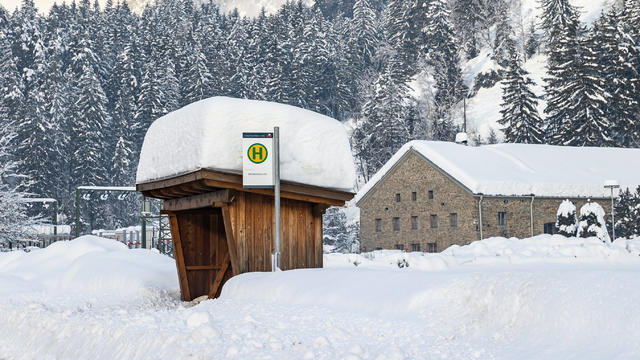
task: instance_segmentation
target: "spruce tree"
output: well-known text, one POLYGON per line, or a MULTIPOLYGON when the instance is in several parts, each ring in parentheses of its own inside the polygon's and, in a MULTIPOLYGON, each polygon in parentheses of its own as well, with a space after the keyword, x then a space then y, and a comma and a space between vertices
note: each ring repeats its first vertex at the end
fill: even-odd
POLYGON ((596 237, 600 240, 606 243, 612 242, 607 231, 604 218, 605 214, 604 209, 598 203, 592 202, 588 202, 581 207, 577 233, 577 237, 585 238, 596 237))
POLYGON ((621 191, 620 192, 614 207, 615 215, 615 223, 616 237, 621 238, 629 238, 637 234, 635 232, 640 220, 634 216, 635 207, 640 205, 638 201, 637 194, 631 192, 629 188, 621 191))
POLYGON ((524 143, 539 144, 544 142, 544 133, 542 129, 542 121, 537 110, 537 97, 530 88, 534 85, 533 81, 529 78, 528 73, 523 69, 517 52, 514 52, 508 65, 503 82, 503 91, 501 109, 501 118, 498 122, 505 127, 503 131, 505 135, 505 141, 513 143, 524 143))
POLYGON ((557 218, 555 226, 558 231, 558 234, 562 235, 566 237, 575 237, 577 233, 578 220, 577 218, 576 207, 570 200, 566 199, 561 204, 558 209, 557 214, 557 218))
POLYGON ((455 41, 455 34, 451 23, 450 12, 444 0, 434 0, 429 5, 427 15, 427 26, 425 30, 429 40, 429 48, 428 61, 434 72, 435 88, 433 122, 435 130, 433 131, 435 139, 452 141, 455 131, 451 129, 450 108, 462 98, 466 91, 461 75, 460 62, 455 41), (442 131, 439 129, 447 129, 442 131))

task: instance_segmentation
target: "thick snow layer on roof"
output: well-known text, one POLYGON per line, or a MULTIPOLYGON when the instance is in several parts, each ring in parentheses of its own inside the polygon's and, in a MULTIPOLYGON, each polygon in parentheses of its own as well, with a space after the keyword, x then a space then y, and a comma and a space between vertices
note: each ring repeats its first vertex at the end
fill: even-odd
POLYGON ((448 142, 422 141, 413 141, 404 145, 359 192, 355 200, 360 201, 388 172, 403 155, 412 149, 433 163, 475 194, 512 196, 533 195, 540 197, 587 197, 594 198, 610 196, 610 190, 604 188, 604 182, 609 179, 616 179, 623 188, 634 188, 640 184, 640 149, 580 147, 568 147, 545 145, 515 144, 501 144, 476 147, 466 146, 448 142))
POLYGON ((271 132, 275 125, 280 127, 281 177, 284 181, 340 190, 352 191, 355 181, 355 167, 346 130, 340 122, 320 114, 292 106, 261 101, 214 97, 194 103, 164 116, 154 122, 146 134, 139 161, 136 183, 143 183, 187 173, 201 169, 207 169, 233 173, 242 173, 242 132, 271 132))

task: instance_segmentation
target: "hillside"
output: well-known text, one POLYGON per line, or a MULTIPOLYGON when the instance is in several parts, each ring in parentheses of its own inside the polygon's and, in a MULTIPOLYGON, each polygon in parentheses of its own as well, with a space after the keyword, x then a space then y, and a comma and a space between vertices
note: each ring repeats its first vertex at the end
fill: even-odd
MULTIPOLYGON (((467 127, 471 132, 475 131, 485 138, 489 136, 490 129, 497 130, 499 138, 502 136, 500 131, 501 127, 497 122, 500 118, 500 105, 502 93, 502 82, 491 87, 479 89, 476 95, 470 98, 467 103, 467 127)), ((486 73, 499 67, 491 58, 491 48, 484 48, 478 56, 462 64, 464 82, 468 87, 472 87, 476 76, 481 73, 486 73)), ((536 85, 533 90, 539 97, 543 96, 544 80, 546 76, 547 57, 543 54, 536 54, 525 62, 524 67, 536 85)), ((600 14, 611 6, 613 0, 571 0, 572 4, 579 7, 581 11, 581 20, 586 24, 590 25, 600 14)), ((512 28, 517 29, 519 23, 529 24, 540 16, 541 11, 538 0, 522 0, 521 17, 516 16, 512 17, 512 28)), ((541 98, 539 102, 538 110, 541 115, 546 107, 545 101, 541 98)))

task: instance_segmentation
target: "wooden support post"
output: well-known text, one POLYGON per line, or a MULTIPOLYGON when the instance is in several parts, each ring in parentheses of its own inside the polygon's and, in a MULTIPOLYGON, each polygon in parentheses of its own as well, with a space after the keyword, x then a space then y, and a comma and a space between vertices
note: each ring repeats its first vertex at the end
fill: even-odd
POLYGON ((223 262, 221 270, 219 270, 216 276, 214 283, 213 283, 208 296, 210 298, 214 298, 218 290, 227 271, 230 265, 230 258, 229 253, 227 253, 223 262))
POLYGON ((181 240, 180 239, 180 233, 176 214, 171 212, 167 212, 169 217, 172 236, 172 240, 178 275, 179 277, 179 282, 183 301, 191 301, 192 299, 190 293, 184 258, 181 240))
POLYGON ((230 211, 228 206, 224 205, 221 208, 222 212, 226 238, 229 252, 232 269, 233 276, 240 274, 240 265, 236 247, 236 244, 233 230, 231 222, 230 211))

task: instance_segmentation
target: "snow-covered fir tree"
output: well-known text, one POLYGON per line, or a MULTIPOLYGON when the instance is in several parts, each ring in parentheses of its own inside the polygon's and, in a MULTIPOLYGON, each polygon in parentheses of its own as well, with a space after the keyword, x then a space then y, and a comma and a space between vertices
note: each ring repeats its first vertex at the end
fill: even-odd
POLYGON ((332 207, 327 210, 323 216, 323 244, 328 246, 331 248, 331 252, 350 253, 358 252, 360 244, 359 241, 358 227, 349 223, 344 208, 332 207))
POLYGON ((632 191, 628 188, 620 192, 614 207, 615 215, 615 223, 616 237, 621 238, 632 238, 640 234, 640 186, 634 191, 632 191))
POLYGON ((562 201, 557 211, 557 219, 555 224, 558 234, 562 235, 566 237, 572 237, 576 236, 578 227, 578 220, 577 216, 576 207, 570 200, 567 199, 562 201))
POLYGON ((505 141, 515 143, 526 143, 539 144, 544 142, 544 133, 542 128, 543 124, 537 110, 537 97, 530 88, 535 85, 522 66, 518 53, 514 52, 508 64, 502 89, 503 91, 501 109, 501 118, 498 122, 504 126, 505 141))
POLYGON ((600 240, 606 243, 611 241, 609 234, 606 228, 604 209, 598 203, 592 202, 588 202, 580 208, 580 212, 578 225, 577 236, 583 238, 596 237, 600 240))

